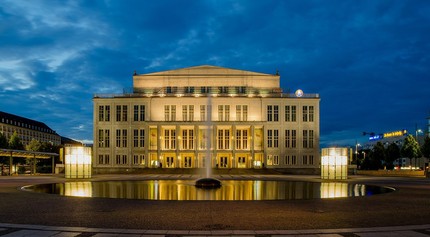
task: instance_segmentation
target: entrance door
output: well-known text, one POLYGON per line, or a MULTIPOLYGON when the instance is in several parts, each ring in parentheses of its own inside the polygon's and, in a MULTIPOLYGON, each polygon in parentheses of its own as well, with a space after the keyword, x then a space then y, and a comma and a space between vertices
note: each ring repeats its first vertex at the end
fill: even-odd
POLYGON ((167 156, 166 159, 166 167, 169 168, 174 168, 174 157, 167 156))
POLYGON ((238 159, 238 168, 246 168, 246 157, 244 156, 239 156, 238 159))
POLYGON ((222 156, 221 158, 220 156, 220 168, 228 168, 228 157, 226 157, 222 156))
POLYGON ((188 156, 185 156, 183 162, 184 160, 183 167, 186 168, 191 168, 192 166, 192 157, 188 156))

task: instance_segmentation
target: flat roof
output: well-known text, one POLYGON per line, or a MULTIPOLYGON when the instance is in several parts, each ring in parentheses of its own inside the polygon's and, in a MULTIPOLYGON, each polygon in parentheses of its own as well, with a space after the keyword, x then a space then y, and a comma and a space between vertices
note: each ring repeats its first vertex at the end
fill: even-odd
POLYGON ((60 155, 56 153, 44 152, 39 152, 22 150, 4 149, 0 149, 0 156, 6 156, 10 157, 10 156, 14 157, 33 158, 39 158, 46 159, 51 158, 54 156, 58 156, 60 155))

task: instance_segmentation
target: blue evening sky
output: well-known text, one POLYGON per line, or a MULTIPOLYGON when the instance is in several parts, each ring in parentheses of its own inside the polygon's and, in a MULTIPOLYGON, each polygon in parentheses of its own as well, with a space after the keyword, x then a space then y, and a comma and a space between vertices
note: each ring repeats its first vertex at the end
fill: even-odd
POLYGON ((415 135, 415 125, 425 130, 427 124, 426 118, 430 115, 430 0, 418 0, 318 0, 260 0, 154 0, 84 0, 80 1, 52 0, 1 0, 0 5, 0 110, 44 122, 61 135, 83 141, 92 141, 93 106, 92 98, 95 93, 121 93, 123 89, 132 87, 132 72, 146 73, 206 64, 251 71, 274 74, 278 69, 281 76, 281 86, 286 90, 294 91, 300 88, 306 93, 319 93, 321 97, 321 146, 336 145, 354 145, 356 140, 363 142, 368 139, 362 135, 362 131, 379 133, 404 129, 415 135))

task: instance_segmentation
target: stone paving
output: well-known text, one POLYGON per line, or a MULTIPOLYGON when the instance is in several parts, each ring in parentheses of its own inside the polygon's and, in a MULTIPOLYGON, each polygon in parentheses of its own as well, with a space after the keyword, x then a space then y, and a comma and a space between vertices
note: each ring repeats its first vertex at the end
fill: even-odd
MULTIPOLYGON (((24 185, 40 183, 63 182, 67 180, 57 176, 25 176, 21 177, 0 177, 0 236, 78 236, 82 237, 93 236, 169 236, 173 237, 186 236, 254 236, 258 237, 275 236, 342 236, 346 237, 359 236, 365 237, 382 236, 430 236, 430 209, 430 181, 424 178, 398 178, 355 176, 346 182, 356 182, 397 187, 399 191, 393 194, 359 198, 323 201, 287 202, 227 202, 220 204, 220 202, 211 202, 204 205, 199 202, 166 202, 156 207, 162 210, 156 211, 144 203, 131 201, 99 200, 69 198, 52 195, 28 193, 18 189, 24 185), (98 222, 97 217, 103 215, 118 219, 131 217, 141 208, 150 213, 154 213, 155 222, 161 222, 169 216, 162 216, 166 211, 161 207, 166 206, 166 210, 177 209, 178 213, 196 206, 200 209, 210 204, 210 216, 215 219, 219 218, 217 223, 230 222, 232 218, 241 219, 245 223, 239 223, 230 228, 207 230, 196 229, 190 222, 173 223, 172 228, 153 228, 152 223, 147 223, 149 228, 141 229, 133 228, 133 218, 129 218, 130 228, 119 228, 111 223, 98 222), (84 215, 90 215, 93 220, 76 225, 73 218, 81 218, 80 213, 72 213, 78 216, 69 215, 72 209, 68 209, 67 205, 84 205, 88 210, 84 215), (241 211, 239 216, 233 212, 227 216, 218 216, 216 210, 221 208, 225 204, 226 210, 234 208, 241 211), (283 229, 278 227, 268 228, 274 225, 270 218, 276 219, 280 216, 290 221, 279 223, 289 228, 283 229), (100 203, 106 203, 107 206, 118 205, 112 213, 98 212, 107 208, 100 203), (309 228, 305 221, 310 218, 315 219, 314 228, 309 228), (60 203, 62 208, 58 208, 53 211, 45 210, 60 203), (247 216, 258 221, 245 225, 247 216), (346 211, 333 210, 339 205, 339 209, 347 207, 354 209, 346 211), (322 209, 322 212, 312 212, 310 217, 308 209, 322 209), (137 209, 130 212, 121 213, 124 208, 137 209), (29 206, 15 204, 24 202, 35 203, 29 206), (287 225, 292 219, 297 217, 297 222, 287 225), (356 211, 357 205, 367 207, 356 211), (242 206, 252 206, 253 210, 249 210, 242 206), (6 203, 12 203, 15 209, 6 203), (385 214, 377 215, 386 210, 385 214), (275 216, 270 215, 275 212, 275 216)), ((102 175, 93 177, 92 181, 107 180, 154 179, 195 179, 196 175, 182 175, 178 174, 168 175, 157 174, 144 176, 102 175)), ((221 179, 242 179, 297 180, 318 181, 318 176, 252 175, 236 175, 225 174, 215 177, 221 179)), ((159 205, 156 201, 150 205, 159 205)))

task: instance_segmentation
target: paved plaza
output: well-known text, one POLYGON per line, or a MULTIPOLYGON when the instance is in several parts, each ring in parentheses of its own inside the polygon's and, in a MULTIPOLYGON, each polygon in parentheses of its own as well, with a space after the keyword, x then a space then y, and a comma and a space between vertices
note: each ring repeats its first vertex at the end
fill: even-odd
MULTIPOLYGON (((418 178, 351 176, 346 182, 359 183, 395 187, 395 192, 363 197, 327 199, 272 201, 158 201, 121 199, 69 197, 50 194, 22 191, 20 187, 33 184, 67 182, 62 176, 51 175, 45 176, 38 175, 34 176, 24 176, 0 177, 0 236, 231 236, 404 236, 430 236, 430 179, 418 178)), ((118 180, 187 179, 198 179, 197 175, 165 174, 141 174, 137 175, 95 175, 91 181, 118 180)), ((222 180, 229 179, 289 180, 320 181, 318 176, 269 175, 221 174, 214 177, 222 180)))

